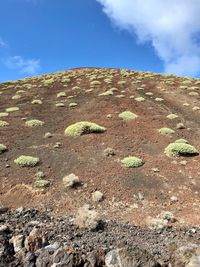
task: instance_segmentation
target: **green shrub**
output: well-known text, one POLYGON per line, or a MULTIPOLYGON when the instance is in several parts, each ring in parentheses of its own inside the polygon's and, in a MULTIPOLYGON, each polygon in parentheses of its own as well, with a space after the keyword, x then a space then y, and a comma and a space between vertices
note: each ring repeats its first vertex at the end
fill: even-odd
POLYGON ((0 154, 1 154, 7 150, 7 148, 4 144, 0 144, 0 154))
POLYGON ((84 134, 95 133, 101 133, 107 130, 103 127, 102 127, 95 123, 84 121, 81 122, 78 122, 69 126, 65 129, 65 135, 70 136, 77 137, 75 136, 80 136, 84 134))
POLYGON ((178 115, 174 114, 170 113, 172 114, 167 115, 167 118, 172 120, 173 119, 179 118, 178 117, 178 115))
POLYGON ((168 157, 185 156, 190 156, 197 155, 198 153, 197 149, 193 146, 189 144, 185 143, 183 143, 175 142, 170 144, 166 147, 164 152, 168 157))
POLYGON ((141 102, 145 101, 145 98, 143 97, 136 97, 135 100, 139 102, 141 102))
POLYGON ((21 167, 33 167, 38 164, 40 160, 38 159, 40 158, 29 156, 22 155, 13 161, 15 162, 15 163, 21 167))
POLYGON ((185 139, 178 139, 174 142, 177 143, 184 143, 188 144, 189 142, 185 139))
POLYGON ((197 92, 189 92, 189 95, 192 96, 198 96, 200 94, 197 92))
POLYGON ((42 102, 40 99, 35 99, 30 103, 35 104, 40 104, 41 106, 42 102))
POLYGON ((9 115, 9 113, 5 112, 0 112, 0 117, 5 117, 9 115))
POLYGON ((121 118, 126 121, 132 120, 138 117, 138 116, 130 111, 125 111, 123 112, 118 115, 119 117, 120 118, 121 118))
POLYGON ((11 99, 16 100, 21 98, 21 96, 17 94, 11 97, 13 98, 11 99))
POLYGON ((43 179, 37 179, 34 184, 36 186, 34 187, 40 188, 44 188, 49 186, 50 184, 51 183, 47 180, 43 179))
POLYGON ((163 98, 155 98, 155 101, 160 102, 164 100, 163 98))
POLYGON ((165 135, 169 135, 175 133, 175 131, 170 128, 162 127, 164 128, 160 128, 159 131, 161 134, 165 135))
POLYGON ((136 168, 142 166, 144 164, 143 160, 137 157, 131 156, 127 157, 125 157, 122 161, 121 159, 121 163, 125 166, 129 168, 136 168))
POLYGON ((113 93, 112 89, 110 89, 104 92, 99 94, 99 96, 108 96, 113 95, 113 93))
POLYGON ((66 97, 66 92, 60 92, 57 94, 57 98, 64 97, 66 97))
POLYGON ((54 79, 52 78, 49 79, 45 80, 44 79, 43 84, 46 88, 47 87, 53 84, 54 83, 54 79))
POLYGON ((77 103, 73 102, 71 103, 69 103, 69 107, 73 107, 77 106, 77 103))
POLYGON ((97 86, 101 84, 101 82, 96 80, 92 81, 91 81, 90 85, 93 86, 97 86))
POLYGON ((9 125, 9 123, 5 121, 0 120, 0 127, 4 127, 9 125))
POLYGON ((8 109, 7 107, 6 112, 14 112, 19 110, 19 108, 17 107, 11 107, 9 108, 8 109))
POLYGON ((64 107, 66 105, 63 103, 56 103, 55 106, 58 107, 64 107))
POLYGON ((26 126, 31 127, 43 126, 44 124, 44 122, 36 119, 32 119, 34 120, 30 120, 25 122, 26 126))

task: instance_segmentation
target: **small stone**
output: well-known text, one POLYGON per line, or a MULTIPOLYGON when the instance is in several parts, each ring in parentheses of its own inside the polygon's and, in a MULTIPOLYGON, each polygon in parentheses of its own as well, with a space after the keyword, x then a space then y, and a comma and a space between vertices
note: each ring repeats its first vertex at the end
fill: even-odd
POLYGON ((103 196, 104 196, 102 192, 98 191, 94 191, 96 192, 92 193, 92 200, 95 202, 99 202, 103 200, 103 196))
POLYGON ((152 171, 154 172, 158 172, 161 171, 157 168, 152 168, 152 171))
POLYGON ((44 138, 51 138, 53 136, 50 132, 46 132, 48 133, 45 133, 44 138))
POLYGON ((183 123, 177 123, 176 128, 179 129, 185 129, 186 128, 183 123))
POLYGON ((104 153, 104 155, 108 157, 116 155, 115 154, 115 153, 114 149, 108 147, 108 148, 105 149, 103 153, 104 153))
POLYGON ((186 160, 182 160, 181 162, 180 160, 180 165, 181 165, 185 166, 187 163, 187 161, 186 160))
POLYGON ((71 174, 64 177, 63 178, 63 184, 65 188, 73 187, 79 184, 80 182, 79 177, 72 173, 71 174))
POLYGON ((56 144, 52 147, 56 148, 60 148, 61 147, 61 143, 60 142, 56 142, 56 144))
POLYGON ((139 200, 144 200, 144 198, 143 194, 139 193, 138 192, 138 196, 139 200))
POLYGON ((24 236, 22 235, 16 235, 18 236, 13 236, 10 241, 13 245, 15 253, 18 253, 23 247, 24 236))
POLYGON ((34 229, 30 232, 29 236, 25 239, 24 245, 27 250, 27 251, 32 252, 33 252, 41 248, 42 248, 43 241, 42 240, 42 236, 40 230, 36 228, 32 228, 34 229))
POLYGON ((176 196, 172 196, 170 199, 172 204, 173 203, 174 203, 178 201, 178 198, 176 196))

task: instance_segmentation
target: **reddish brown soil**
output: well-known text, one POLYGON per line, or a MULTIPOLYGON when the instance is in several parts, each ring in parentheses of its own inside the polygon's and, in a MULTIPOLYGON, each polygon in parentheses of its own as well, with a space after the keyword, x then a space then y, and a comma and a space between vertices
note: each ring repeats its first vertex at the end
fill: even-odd
POLYGON ((185 138, 200 151, 199 135, 200 131, 199 117, 200 111, 194 111, 191 107, 200 106, 199 96, 188 96, 190 86, 196 86, 197 93, 200 86, 196 80, 192 80, 187 89, 179 89, 186 79, 173 76, 167 77, 160 75, 152 74, 144 79, 138 80, 143 73, 129 71, 130 76, 123 78, 119 70, 99 69, 82 69, 68 70, 60 73, 0 84, 0 112, 4 112, 7 107, 19 107, 19 111, 9 113, 9 116, 0 119, 8 122, 9 126, 0 128, 0 142, 8 147, 8 151, 0 155, 0 205, 15 208, 20 206, 29 207, 35 207, 41 209, 52 208, 56 214, 72 214, 81 206, 87 203, 95 207, 104 218, 110 218, 145 225, 147 216, 155 216, 164 210, 173 212, 179 223, 186 224, 199 224, 200 220, 199 198, 200 180, 200 167, 199 156, 183 158, 168 158, 164 153, 165 146, 179 138, 185 138), (64 129, 72 123, 85 120, 97 123, 107 129, 105 133, 83 135, 76 138, 64 136, 64 129), (13 162, 20 155, 38 156, 42 160, 38 166, 31 168, 21 168, 13 162), (71 173, 78 175, 83 185, 75 189, 64 191, 61 178, 71 173), (120 164, 120 160, 129 155, 138 156, 144 160, 145 164, 139 168, 125 168, 120 164), (35 173, 39 170, 43 171, 51 183, 50 187, 44 190, 39 190, 34 187, 35 173), (139 115, 137 119, 127 122, 119 118, 118 114, 126 109, 139 115), (91 200, 91 193, 98 189, 104 193, 105 199, 96 206, 91 200), (45 125, 41 127, 27 128, 23 119, 38 119, 44 121, 45 125), (91 73, 101 76, 94 79, 101 81, 101 85, 93 87, 93 91, 87 91, 91 86, 88 77, 91 73), (176 131, 172 136, 163 136, 157 130, 162 127, 170 127, 176 131), (114 86, 119 89, 111 96, 97 96, 101 93, 114 86), (112 157, 106 157, 102 152, 108 147, 114 148, 116 154, 112 157), (73 98, 57 98, 57 93, 65 91, 68 96, 73 96, 73 98), (52 85, 44 86, 44 80, 53 77, 55 81, 52 85), (20 99, 12 99, 18 90, 25 90, 20 99), (110 85, 103 80, 110 76, 110 71, 113 72, 113 81, 110 85), (165 117, 171 113, 176 113, 179 117, 173 121, 165 117), (138 102, 129 96, 143 96, 146 100, 142 102, 138 102), (32 99, 42 99, 43 105, 31 104, 32 99), (185 124, 186 129, 175 129, 178 122, 185 124), (52 132, 53 138, 44 138, 45 132, 52 132), (172 204, 170 200, 170 196, 176 196, 179 200, 172 204), (66 107, 55 107, 56 102, 63 102, 66 107), (70 82, 61 82, 62 77, 70 77, 70 82), (70 102, 77 102, 77 106, 73 108, 68 107, 70 102), (53 148, 57 141, 61 143, 61 148, 53 148), (165 100, 161 102, 155 101, 156 96, 165 100), (179 163, 184 160, 188 161, 185 167, 179 163), (119 85, 118 80, 124 80, 125 84, 119 85), (138 192, 143 195, 144 199, 138 198, 138 192), (160 172, 154 172, 151 168, 158 168, 160 172), (173 84, 168 84, 167 79, 172 79, 173 84), (146 92, 153 92, 152 96, 145 95, 146 92), (71 89, 75 86, 79 86, 80 88, 71 89), (119 95, 124 95, 124 97, 115 97, 119 95), (111 113, 111 118, 106 117, 111 113), (182 105, 188 102, 188 106, 182 105), (31 84, 31 88, 26 87, 31 84))

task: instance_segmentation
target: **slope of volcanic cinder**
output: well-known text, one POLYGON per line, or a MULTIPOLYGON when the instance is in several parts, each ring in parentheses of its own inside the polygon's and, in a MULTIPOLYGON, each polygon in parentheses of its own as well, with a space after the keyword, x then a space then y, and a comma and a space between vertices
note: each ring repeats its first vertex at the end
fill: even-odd
MULTIPOLYGON (((14 208, 20 205, 42 209, 51 208, 58 214, 70 214, 84 204, 89 204, 97 209, 103 218, 116 219, 145 225, 147 216, 155 216, 164 210, 171 211, 180 223, 193 224, 199 223, 200 217, 199 205, 200 173, 200 165, 198 152, 191 157, 187 155, 176 157, 168 157, 164 152, 166 147, 178 139, 185 139, 200 152, 199 133, 200 98, 198 94, 200 90, 200 80, 159 74, 112 69, 82 68, 0 84, 0 120, 8 123, 0 123, 0 143, 6 146, 7 150, 0 153, 0 202, 2 206, 7 206, 14 208), (65 131, 67 127, 78 122, 89 122, 105 130, 83 128, 80 135, 74 137, 65 135, 65 131), (39 158, 39 163, 31 167, 21 167, 13 161, 22 155, 39 158), (72 173, 79 177, 80 183, 77 187, 69 189, 63 189, 63 177, 72 173), (128 156, 136 157, 142 160, 144 164, 137 167, 129 168, 120 162, 128 156), (50 185, 42 189, 35 188, 36 175, 39 171, 44 173, 43 179, 49 180, 50 185), (96 204, 91 197, 96 190, 102 192, 104 197, 102 201, 96 204), (175 133, 167 134, 161 134, 158 130, 165 127, 172 129, 175 133), (104 152, 108 148, 114 149, 110 156, 104 152), (128 111, 122 116, 118 115, 124 111, 128 111), (32 188, 28 194, 26 188, 32 188), (19 197, 20 201, 15 201, 19 197)), ((129 167, 135 165, 131 163, 129 167)))

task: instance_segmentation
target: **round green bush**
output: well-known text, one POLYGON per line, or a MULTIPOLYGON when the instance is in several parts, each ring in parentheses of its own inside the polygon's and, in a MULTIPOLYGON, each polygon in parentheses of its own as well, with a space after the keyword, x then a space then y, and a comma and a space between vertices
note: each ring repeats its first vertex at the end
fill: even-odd
POLYGON ((121 159, 121 163, 125 166, 129 168, 136 168, 142 166, 144 164, 143 160, 137 157, 133 156, 128 156, 130 157, 125 157, 122 161, 121 159))
POLYGON ((30 120, 25 122, 26 126, 31 127, 43 126, 44 124, 44 122, 36 119, 32 119, 34 120, 30 120))
POLYGON ((13 161, 15 162, 15 163, 21 167, 32 167, 36 166, 39 162, 40 161, 38 157, 35 157, 22 155, 13 161))
POLYGON ((185 143, 179 143, 175 142, 170 144, 166 147, 164 152, 168 157, 185 156, 193 156, 198 154, 198 153, 197 149, 193 146, 189 144, 185 143))
POLYGON ((175 131, 170 128, 164 127, 159 129, 159 133, 160 133, 164 135, 169 135, 175 133, 175 131))
POLYGON ((119 117, 120 118, 126 121, 132 120, 138 117, 138 116, 130 111, 125 111, 123 112, 118 115, 119 117))
POLYGON ((105 128, 98 125, 98 124, 86 121, 81 121, 83 122, 78 122, 69 126, 65 129, 65 134, 66 136, 70 136, 74 137, 83 135, 84 134, 97 133, 101 133, 106 131, 106 129, 105 128))

